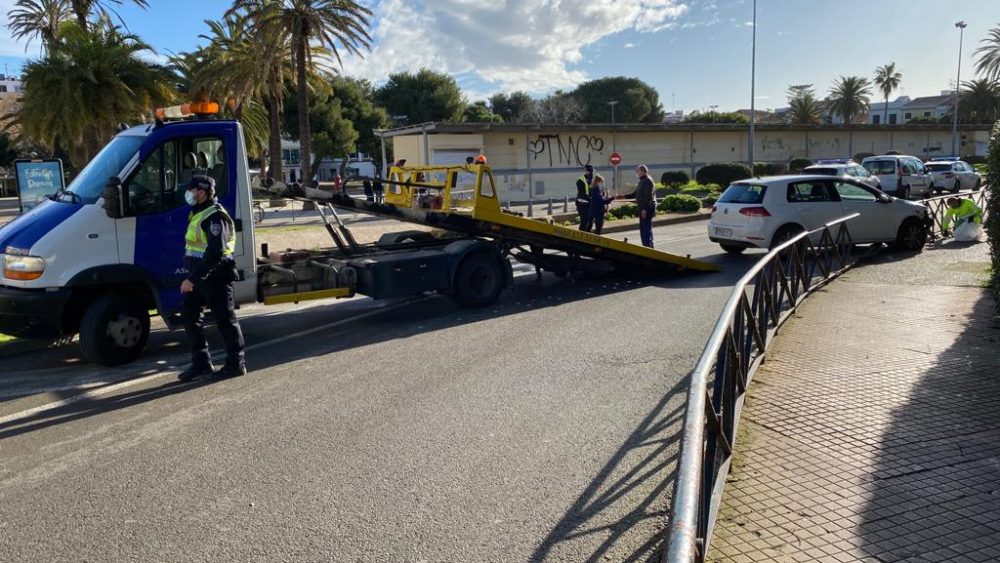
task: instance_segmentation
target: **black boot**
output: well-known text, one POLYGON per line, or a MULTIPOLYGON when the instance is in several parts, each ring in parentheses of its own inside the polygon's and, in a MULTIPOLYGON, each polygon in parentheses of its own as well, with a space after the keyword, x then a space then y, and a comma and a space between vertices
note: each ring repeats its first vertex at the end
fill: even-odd
POLYGON ((182 382, 190 382, 200 377, 211 377, 215 372, 214 366, 210 363, 206 364, 193 364, 186 370, 178 374, 178 380, 182 382))
POLYGON ((247 370, 244 364, 227 364, 220 370, 214 374, 213 379, 222 379, 242 376, 247 374, 247 370))

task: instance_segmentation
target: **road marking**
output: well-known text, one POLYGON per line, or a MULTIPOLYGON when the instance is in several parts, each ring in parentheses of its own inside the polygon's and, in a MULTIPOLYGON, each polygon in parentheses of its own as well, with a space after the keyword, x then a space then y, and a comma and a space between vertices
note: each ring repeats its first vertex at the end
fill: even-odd
MULTIPOLYGON (((94 399, 133 386, 149 382, 162 377, 173 376, 178 368, 172 364, 165 364, 169 370, 134 379, 124 381, 88 391, 84 391, 78 395, 38 406, 5 416, 0 416, 0 425, 5 425, 12 422, 88 399, 94 399)), ((329 323, 247 346, 246 350, 250 351, 296 339, 336 327, 427 300, 430 296, 423 296, 411 299, 329 323)), ((218 360, 225 356, 224 351, 213 355, 213 360, 218 360)))

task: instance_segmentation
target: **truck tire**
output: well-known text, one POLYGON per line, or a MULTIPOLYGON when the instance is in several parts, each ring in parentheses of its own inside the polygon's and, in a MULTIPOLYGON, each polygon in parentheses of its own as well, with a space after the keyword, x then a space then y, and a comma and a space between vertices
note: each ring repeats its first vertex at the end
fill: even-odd
POLYGON ((132 362, 141 354, 147 342, 150 331, 150 319, 147 310, 139 300, 127 295, 105 295, 94 301, 83 316, 80 327, 80 343, 84 357, 94 363, 110 367, 118 366, 132 362))
POLYGON ((505 284, 505 272, 498 256, 481 251, 472 253, 463 259, 456 271, 452 298, 459 304, 465 307, 480 307, 489 305, 495 302, 502 291, 505 284))

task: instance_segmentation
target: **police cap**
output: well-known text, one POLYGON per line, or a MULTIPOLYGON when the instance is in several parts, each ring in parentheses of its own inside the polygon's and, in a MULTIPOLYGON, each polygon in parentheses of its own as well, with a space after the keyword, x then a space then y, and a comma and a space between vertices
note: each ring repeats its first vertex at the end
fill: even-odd
POLYGON ((214 179, 206 175, 195 175, 185 184, 185 190, 193 190, 197 189, 206 191, 209 197, 215 197, 215 188, 216 184, 214 179))

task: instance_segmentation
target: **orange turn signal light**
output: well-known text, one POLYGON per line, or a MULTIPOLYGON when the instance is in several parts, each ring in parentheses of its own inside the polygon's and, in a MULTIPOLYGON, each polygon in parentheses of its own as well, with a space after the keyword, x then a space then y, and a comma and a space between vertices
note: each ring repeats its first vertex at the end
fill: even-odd
POLYGON ((30 281, 38 279, 43 275, 43 272, 8 270, 4 270, 4 276, 8 279, 18 281, 30 281))

